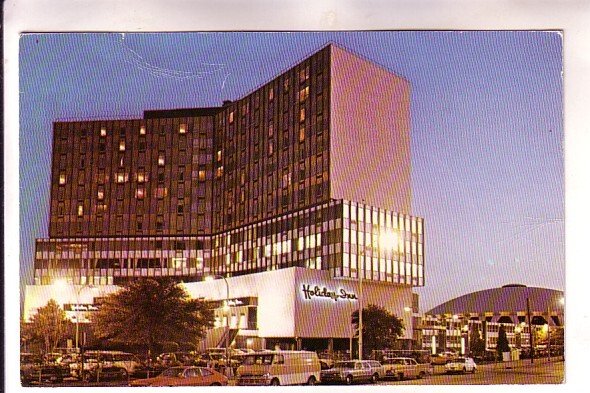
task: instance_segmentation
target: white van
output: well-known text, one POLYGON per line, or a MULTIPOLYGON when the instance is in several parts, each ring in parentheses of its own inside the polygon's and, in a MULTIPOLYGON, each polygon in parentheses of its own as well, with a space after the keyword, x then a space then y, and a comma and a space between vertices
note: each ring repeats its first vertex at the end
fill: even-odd
POLYGON ((320 381, 320 376, 321 368, 319 358, 315 352, 307 351, 262 351, 252 354, 247 354, 242 356, 242 364, 238 367, 237 372, 238 379, 237 384, 242 386, 265 385, 298 385, 303 384, 314 385, 320 381))

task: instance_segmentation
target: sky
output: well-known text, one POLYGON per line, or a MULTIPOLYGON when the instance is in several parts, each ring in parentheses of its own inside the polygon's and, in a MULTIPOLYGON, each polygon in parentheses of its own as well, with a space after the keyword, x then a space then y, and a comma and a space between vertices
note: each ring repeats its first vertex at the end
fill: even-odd
POLYGON ((33 282, 34 239, 47 237, 48 225, 52 122, 60 119, 141 118, 144 109, 219 106, 223 100, 240 98, 332 41, 406 78, 411 84, 412 215, 425 218, 425 286, 418 289, 422 311, 469 292, 514 283, 565 290, 565 260, 562 36, 555 32, 487 32, 383 31, 375 32, 269 33, 104 33, 24 34, 20 41, 20 247, 21 285, 33 282))

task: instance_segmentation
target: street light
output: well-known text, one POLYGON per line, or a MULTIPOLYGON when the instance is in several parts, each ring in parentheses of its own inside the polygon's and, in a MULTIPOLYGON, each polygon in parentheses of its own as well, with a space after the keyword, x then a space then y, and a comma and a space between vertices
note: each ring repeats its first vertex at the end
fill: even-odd
POLYGON ((225 342, 226 352, 226 373, 229 371, 227 371, 230 367, 230 357, 229 344, 230 324, 229 301, 230 297, 229 296, 229 284, 225 276, 219 275, 206 276, 205 281, 212 281, 216 279, 223 279, 225 283, 226 287, 226 295, 225 304, 223 310, 227 312, 226 321, 225 342))
MULTIPOLYGON (((88 288, 94 290, 98 288, 91 284, 84 284, 79 286, 77 290, 75 290, 76 298, 75 297, 76 302, 74 312, 75 310, 75 345, 76 353, 78 356, 79 378, 84 379, 84 364, 82 355, 80 350, 79 343, 79 332, 80 310, 80 301, 79 297, 83 289, 88 288)), ((59 279, 54 282, 54 286, 60 290, 60 291, 64 291, 70 287, 67 281, 63 279, 59 279)))
MULTIPOLYGON (((359 337, 358 344, 359 360, 362 360, 363 352, 363 277, 365 272, 366 258, 365 250, 363 248, 359 257, 362 256, 357 263, 359 267, 357 271, 359 282, 359 294, 358 298, 359 306, 359 337), (361 259, 362 261, 362 269, 361 266, 361 259)), ((395 249, 399 242, 398 234, 394 231, 387 229, 380 234, 378 243, 381 250, 388 249, 395 249)))
POLYGON ((83 289, 87 288, 93 290, 97 289, 94 285, 90 284, 84 284, 86 285, 81 285, 76 291, 76 329, 75 340, 76 352, 79 352, 79 321, 80 317, 79 315, 80 307, 79 302, 80 304, 79 296, 83 289))
MULTIPOLYGON (((97 289, 94 285, 90 284, 79 285, 79 289, 75 290, 76 298, 75 296, 76 303, 74 311, 75 311, 75 320, 76 318, 75 327, 75 348, 77 353, 79 353, 79 329, 80 309, 79 305, 80 301, 79 298, 81 293, 83 289, 87 288, 92 289, 97 289)), ((70 284, 64 279, 56 279, 53 284, 56 288, 62 292, 66 291, 70 288, 70 284)))

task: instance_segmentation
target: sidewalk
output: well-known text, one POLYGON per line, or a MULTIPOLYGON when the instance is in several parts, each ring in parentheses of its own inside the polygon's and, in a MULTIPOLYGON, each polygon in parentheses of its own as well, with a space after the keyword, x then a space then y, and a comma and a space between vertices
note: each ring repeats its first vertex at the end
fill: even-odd
POLYGON ((512 369, 532 366, 545 364, 552 363, 564 362, 563 357, 559 356, 560 357, 552 357, 550 362, 548 358, 535 358, 532 364, 530 359, 525 359, 510 361, 502 362, 498 362, 487 365, 483 365, 479 367, 491 366, 492 369, 512 369))

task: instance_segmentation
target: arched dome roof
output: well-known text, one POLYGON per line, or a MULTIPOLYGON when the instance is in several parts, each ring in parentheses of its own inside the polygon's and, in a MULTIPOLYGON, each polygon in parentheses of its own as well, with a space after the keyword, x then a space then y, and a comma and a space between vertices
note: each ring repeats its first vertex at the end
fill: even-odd
POLYGON ((553 314, 559 310, 563 312, 563 305, 561 300, 564 296, 564 291, 535 287, 530 287, 520 284, 509 284, 502 287, 483 290, 466 294, 443 303, 433 308, 426 313, 431 315, 450 314, 464 314, 471 313, 482 314, 488 312, 498 313, 505 312, 527 312, 527 297, 529 300, 531 312, 546 312, 550 309, 553 314))

